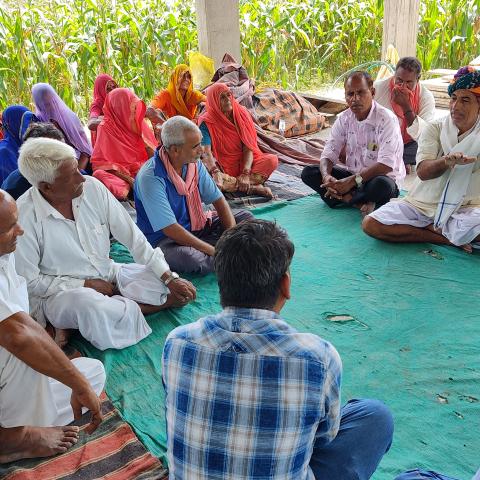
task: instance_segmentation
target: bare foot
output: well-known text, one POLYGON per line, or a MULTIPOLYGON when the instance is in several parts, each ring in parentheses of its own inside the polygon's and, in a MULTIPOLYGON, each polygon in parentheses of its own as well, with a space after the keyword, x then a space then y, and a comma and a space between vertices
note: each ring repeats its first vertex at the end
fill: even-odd
POLYGON ((364 204, 363 203, 360 207, 360 211, 363 218, 364 217, 369 214, 373 212, 375 208, 375 203, 373 202, 368 202, 364 204))
POLYGON ((47 457, 66 452, 70 448, 77 443, 79 428, 75 426, 55 427, 29 427, 0 428, 0 463, 6 463, 26 458, 47 457))
POLYGON ((248 194, 252 194, 257 195, 268 198, 273 198, 273 194, 270 188, 263 185, 251 185, 248 191, 248 194))
POLYGON ((67 344, 71 335, 72 331, 67 329, 55 329, 55 336, 54 338, 55 342, 60 348, 64 348, 67 344))
POLYGON ((473 252, 473 246, 470 244, 465 244, 458 247, 460 248, 467 253, 472 254, 473 252))

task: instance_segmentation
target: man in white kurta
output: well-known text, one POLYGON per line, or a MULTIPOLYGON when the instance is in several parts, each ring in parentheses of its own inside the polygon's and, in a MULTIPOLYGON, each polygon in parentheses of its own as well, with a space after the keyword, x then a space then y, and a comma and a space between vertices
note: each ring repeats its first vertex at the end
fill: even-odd
POLYGON ((16 255, 18 271, 27 281, 33 316, 44 326, 47 320, 57 329, 78 329, 83 336, 99 349, 127 347, 140 341, 152 332, 142 312, 151 313, 167 307, 184 305, 195 297, 195 289, 192 284, 170 271, 160 248, 153 249, 128 214, 102 183, 93 178, 80 175, 71 147, 51 139, 33 139, 23 144, 19 159, 19 170, 34 186, 18 200, 19 215, 26 234, 20 239, 16 255), (109 258, 110 234, 130 251, 136 264, 118 264, 109 258), (40 157, 44 167, 38 167, 40 157))
POLYGON ((17 221, 17 211, 14 200, 5 192, 0 191, 0 463, 20 458, 48 455, 64 451, 75 443, 78 436, 78 429, 74 427, 62 429, 45 427, 68 425, 74 418, 71 402, 77 395, 88 398, 79 405, 90 408, 98 424, 101 419, 98 397, 104 387, 105 373, 102 363, 95 359, 77 358, 71 362, 47 334, 29 315, 28 293, 25 280, 16 273, 13 253, 17 239, 23 232, 17 221))
POLYGON ((374 82, 375 94, 375 100, 381 105, 395 113, 400 124, 404 146, 403 157, 405 165, 414 165, 418 146, 418 140, 423 129, 427 123, 435 121, 435 100, 432 93, 420 83, 421 69, 421 64, 416 57, 402 57, 397 64, 394 76, 374 82))
POLYGON ((398 201, 391 201, 364 219, 363 228, 367 234, 383 240, 395 242, 426 242, 460 246, 469 252, 480 239, 480 72, 464 67, 457 72, 454 84, 450 85, 450 114, 445 120, 427 125, 420 138, 417 159, 417 171, 418 177, 405 198, 398 201))

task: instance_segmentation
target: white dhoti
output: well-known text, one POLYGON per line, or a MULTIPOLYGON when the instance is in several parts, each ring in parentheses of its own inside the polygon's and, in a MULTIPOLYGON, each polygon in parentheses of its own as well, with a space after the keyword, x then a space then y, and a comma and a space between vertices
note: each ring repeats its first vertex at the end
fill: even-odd
MULTIPOLYGON (((452 244, 459 246, 471 243, 480 235, 480 208, 470 207, 461 207, 454 213, 449 218, 443 226, 441 232, 452 244)), ((384 225, 409 225, 414 227, 423 228, 434 223, 434 218, 427 216, 408 202, 402 200, 398 201, 391 201, 368 215, 384 225)))
POLYGON ((120 267, 117 274, 116 283, 121 295, 107 296, 89 288, 82 287, 63 291, 42 300, 40 306, 43 316, 55 327, 61 329, 78 329, 84 338, 91 342, 96 348, 103 350, 110 348, 120 349, 136 344, 151 333, 151 329, 147 323, 138 303, 153 305, 162 305, 166 302, 169 291, 162 281, 146 266, 135 264, 125 264, 120 267))
MULTIPOLYGON (((70 403, 71 389, 57 381, 39 373, 28 366, 5 349, 0 347, 0 426, 4 428, 22 426, 35 426, 42 427, 67 425, 73 421, 73 413, 70 403)), ((79 371, 85 376, 98 396, 104 388, 106 378, 103 364, 98 360, 86 358, 77 358, 72 361, 79 371)))

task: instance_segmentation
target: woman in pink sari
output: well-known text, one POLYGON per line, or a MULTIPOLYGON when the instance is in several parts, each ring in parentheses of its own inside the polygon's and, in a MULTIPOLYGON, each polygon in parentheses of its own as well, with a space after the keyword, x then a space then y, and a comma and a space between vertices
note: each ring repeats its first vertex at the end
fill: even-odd
POLYGON ((107 95, 104 107, 104 117, 97 129, 97 137, 91 160, 94 176, 107 186, 114 196, 120 200, 127 200, 132 191, 134 179, 138 171, 145 161, 152 156, 157 143, 153 132, 144 120, 146 105, 131 90, 124 88, 117 88, 107 95))

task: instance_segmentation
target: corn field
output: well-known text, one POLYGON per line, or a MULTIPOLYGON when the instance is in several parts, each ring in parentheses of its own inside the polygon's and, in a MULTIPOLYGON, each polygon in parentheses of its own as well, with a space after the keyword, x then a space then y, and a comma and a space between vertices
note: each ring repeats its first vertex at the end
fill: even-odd
MULTIPOLYGON (((133 87, 138 95, 149 101, 155 92, 166 85, 170 71, 176 63, 188 61, 188 52, 198 49, 194 0, 0 0, 0 110, 13 103, 31 105, 30 88, 36 82, 50 82, 70 107, 79 113, 82 118, 86 117, 96 74, 103 72, 110 73, 121 85, 133 87)), ((383 0, 240 0, 240 14, 243 63, 257 82, 276 84, 284 88, 300 89, 331 81, 347 69, 364 62, 380 59, 382 36, 383 0)), ((421 0, 419 32, 417 54, 425 68, 456 68, 480 54, 480 0, 421 0)))

